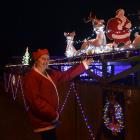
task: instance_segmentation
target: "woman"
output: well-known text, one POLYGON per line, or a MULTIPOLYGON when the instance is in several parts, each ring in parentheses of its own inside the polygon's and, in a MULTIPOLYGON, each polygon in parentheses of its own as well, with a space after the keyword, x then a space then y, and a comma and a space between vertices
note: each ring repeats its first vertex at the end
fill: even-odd
POLYGON ((23 78, 23 86, 24 92, 27 102, 29 106, 28 114, 34 129, 34 132, 38 133, 42 136, 42 140, 56 140, 56 134, 55 129, 59 122, 59 114, 58 110, 59 102, 59 97, 57 87, 59 83, 71 80, 72 79, 78 75, 84 72, 92 62, 92 59, 86 59, 82 61, 82 63, 72 68, 65 72, 62 72, 51 69, 50 70, 48 66, 50 57, 47 49, 40 49, 35 52, 33 52, 33 60, 35 61, 33 66, 32 69, 28 72, 26 74, 23 78))

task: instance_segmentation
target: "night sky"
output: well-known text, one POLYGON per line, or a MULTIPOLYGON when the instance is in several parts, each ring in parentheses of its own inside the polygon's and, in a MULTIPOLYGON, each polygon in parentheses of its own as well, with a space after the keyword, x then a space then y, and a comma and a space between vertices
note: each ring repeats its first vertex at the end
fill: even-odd
MULTIPOLYGON (((27 45, 30 53, 35 50, 39 48, 48 48, 51 56, 64 56, 64 53, 66 45, 64 34, 65 30, 66 32, 75 31, 76 33, 76 40, 82 40, 88 36, 89 36, 92 30, 92 26, 83 22, 83 18, 88 16, 91 9, 95 13, 98 18, 102 18, 106 21, 115 15, 115 11, 119 8, 124 8, 126 12, 126 15, 133 13, 137 13, 140 8, 140 2, 132 0, 131 1, 125 0, 116 0, 111 3, 107 0, 102 1, 96 0, 67 0, 63 1, 59 0, 53 1, 46 0, 45 2, 37 1, 39 2, 27 0, 21 1, 22 0, 16 1, 5 1, 0 4, 0 50, 1 48, 0 55, 0 64, 6 64, 10 57, 15 56, 22 56, 25 52, 27 45)), ((138 20, 138 16, 129 16, 133 24, 139 24, 140 20, 138 20)), ((77 46, 77 49, 81 45, 77 46)))

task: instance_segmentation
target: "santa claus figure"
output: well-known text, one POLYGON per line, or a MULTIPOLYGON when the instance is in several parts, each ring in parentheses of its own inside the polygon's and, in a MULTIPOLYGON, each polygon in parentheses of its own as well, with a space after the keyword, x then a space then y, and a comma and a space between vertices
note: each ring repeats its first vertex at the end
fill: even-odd
POLYGON ((115 17, 108 20, 107 27, 107 36, 109 39, 114 41, 113 44, 114 47, 118 47, 119 45, 120 44, 124 44, 122 45, 127 46, 131 43, 130 39, 130 35, 131 31, 130 30, 131 26, 132 26, 130 21, 129 21, 125 15, 125 13, 124 9, 120 9, 116 11, 116 15, 115 17))

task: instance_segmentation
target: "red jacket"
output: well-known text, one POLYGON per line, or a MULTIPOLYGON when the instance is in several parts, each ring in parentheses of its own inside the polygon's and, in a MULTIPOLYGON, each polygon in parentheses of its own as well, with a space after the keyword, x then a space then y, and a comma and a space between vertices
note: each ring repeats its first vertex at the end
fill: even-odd
POLYGON ((72 68, 65 72, 64 72, 53 70, 52 69, 47 72, 50 76, 53 82, 53 83, 48 79, 44 76, 39 73, 33 69, 32 69, 28 72, 26 74, 23 78, 23 88, 25 96, 26 99, 29 107, 28 114, 32 124, 36 132, 39 132, 50 129, 55 128, 55 125, 51 122, 56 119, 58 114, 57 114, 59 102, 59 98, 57 94, 57 90, 54 86, 58 87, 58 83, 68 81, 72 79, 86 70, 83 64, 81 64, 77 66, 72 68))

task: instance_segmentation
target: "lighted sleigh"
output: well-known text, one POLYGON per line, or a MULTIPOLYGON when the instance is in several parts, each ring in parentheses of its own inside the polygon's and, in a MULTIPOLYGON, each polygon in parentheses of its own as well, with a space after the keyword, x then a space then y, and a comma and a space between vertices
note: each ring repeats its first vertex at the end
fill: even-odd
POLYGON ((78 51, 74 45, 74 38, 76 35, 76 33, 75 32, 71 32, 67 33, 65 31, 64 35, 66 38, 67 45, 66 47, 65 56, 68 58, 70 58, 83 55, 90 55, 94 56, 98 54, 111 54, 113 52, 118 53, 116 52, 120 53, 121 51, 125 52, 125 50, 132 50, 139 49, 140 45, 140 35, 136 33, 135 37, 130 44, 126 45, 125 45, 122 43, 120 43, 117 47, 115 46, 114 48, 113 42, 109 43, 108 41, 107 43, 106 35, 107 35, 109 31, 105 29, 104 20, 98 19, 94 19, 94 31, 96 35, 96 38, 92 39, 87 39, 91 37, 89 37, 79 42, 82 43, 81 47, 78 51))

